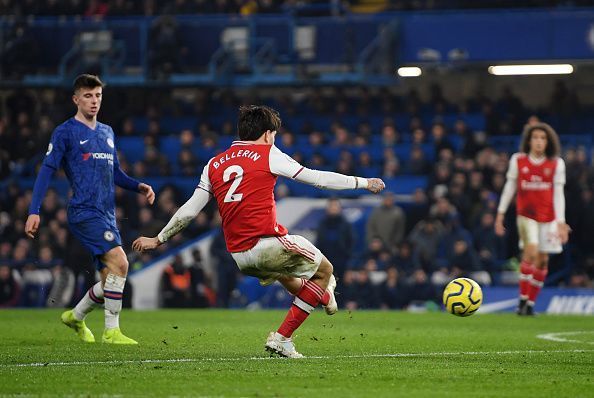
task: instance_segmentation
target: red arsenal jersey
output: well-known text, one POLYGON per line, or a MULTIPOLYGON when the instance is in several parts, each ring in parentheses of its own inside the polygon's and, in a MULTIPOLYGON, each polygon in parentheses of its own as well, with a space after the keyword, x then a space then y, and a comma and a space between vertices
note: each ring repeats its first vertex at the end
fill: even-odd
POLYGON ((264 144, 257 144, 239 141, 235 141, 228 150, 212 158, 207 166, 209 175, 201 177, 200 187, 212 193, 217 201, 222 220, 222 225, 228 252, 239 252, 248 250, 255 246, 260 238, 266 236, 282 236, 288 233, 285 227, 277 223, 274 189, 278 175, 291 175, 298 172, 302 166, 273 146, 264 144), (280 168, 283 172, 279 173, 280 168))
POLYGON ((554 183, 556 179, 556 174, 558 159, 552 159, 544 158, 537 161, 532 159, 526 154, 517 154, 515 161, 517 166, 517 214, 541 222, 550 222, 555 220, 555 212, 553 203, 554 183))

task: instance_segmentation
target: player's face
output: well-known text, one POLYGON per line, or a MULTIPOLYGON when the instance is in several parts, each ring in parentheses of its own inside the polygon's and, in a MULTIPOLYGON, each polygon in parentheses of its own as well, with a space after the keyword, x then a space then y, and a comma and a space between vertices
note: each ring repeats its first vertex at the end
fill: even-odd
POLYGON ((102 97, 102 87, 97 87, 93 88, 80 88, 73 96, 73 100, 77 107, 78 107, 78 111, 82 113, 84 117, 88 119, 92 119, 96 116, 99 111, 101 105, 102 97))
POLYGON ((545 131, 536 129, 532 131, 530 141, 530 151, 536 155, 540 155, 544 154, 547 144, 547 136, 545 131))

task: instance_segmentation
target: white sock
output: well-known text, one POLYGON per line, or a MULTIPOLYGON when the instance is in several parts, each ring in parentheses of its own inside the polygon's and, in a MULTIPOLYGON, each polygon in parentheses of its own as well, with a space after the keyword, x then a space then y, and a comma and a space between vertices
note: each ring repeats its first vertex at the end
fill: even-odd
POLYGON ((92 286, 78 303, 73 310, 74 318, 80 321, 84 319, 87 314, 91 312, 96 306, 103 306, 104 302, 103 295, 103 289, 100 282, 98 282, 92 286))
POLYGON ((109 273, 107 276, 104 286, 105 314, 105 328, 108 329, 119 328, 119 316, 122 306, 123 291, 126 278, 109 273))

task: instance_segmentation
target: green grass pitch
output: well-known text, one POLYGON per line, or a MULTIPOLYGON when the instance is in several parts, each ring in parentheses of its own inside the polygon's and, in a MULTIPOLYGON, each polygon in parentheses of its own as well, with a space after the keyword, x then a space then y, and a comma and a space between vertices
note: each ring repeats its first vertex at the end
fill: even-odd
MULTIPOLYGON (((275 329, 284 317, 285 311, 166 310, 150 312, 123 311, 121 323, 123 331, 140 342, 139 346, 120 347, 79 342, 73 332, 59 323, 59 310, 0 310, 0 396, 25 395, 65 396, 72 395, 243 397, 520 397, 594 397, 594 317, 576 316, 540 316, 533 318, 520 318, 511 314, 475 315, 468 318, 458 318, 445 313, 353 312, 342 311, 329 318, 320 309, 314 313, 296 333, 295 342, 298 350, 308 358, 296 360, 269 358, 263 348, 268 332, 275 329), (537 338, 542 334, 548 334, 559 341, 537 338)), ((89 315, 87 323, 100 341, 103 320, 102 310, 89 315)))

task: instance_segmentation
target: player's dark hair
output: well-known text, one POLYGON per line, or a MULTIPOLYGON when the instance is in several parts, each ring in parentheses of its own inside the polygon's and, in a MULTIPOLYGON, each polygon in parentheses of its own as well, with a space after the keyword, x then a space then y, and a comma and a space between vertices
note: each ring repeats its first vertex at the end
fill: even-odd
POLYGON ((526 125, 523 132, 520 147, 520 152, 526 153, 530 153, 530 141, 533 131, 538 130, 544 131, 547 137, 547 144, 545 150, 545 154, 547 158, 553 158, 560 155, 561 147, 558 135, 550 125, 546 123, 538 122, 540 123, 535 123, 526 125))
POLYGON ((277 131, 281 126, 281 119, 279 113, 275 110, 266 106, 248 105, 250 106, 241 106, 239 110, 238 133, 240 140, 251 141, 255 141, 267 131, 277 131))
POLYGON ((89 74, 82 74, 78 76, 74 79, 73 89, 76 93, 79 89, 84 88, 92 89, 96 87, 104 87, 104 83, 100 79, 98 76, 89 74))

